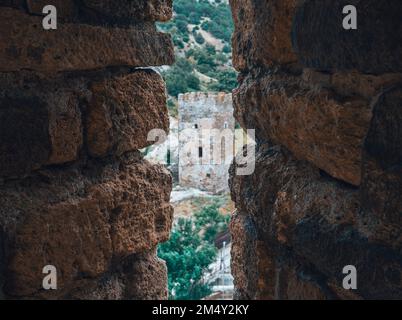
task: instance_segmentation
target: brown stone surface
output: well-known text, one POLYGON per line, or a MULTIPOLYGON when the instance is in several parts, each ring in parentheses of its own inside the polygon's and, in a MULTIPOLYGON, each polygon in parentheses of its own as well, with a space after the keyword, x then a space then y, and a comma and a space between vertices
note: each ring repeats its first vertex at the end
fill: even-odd
POLYGON ((142 160, 136 155, 128 155, 124 159, 104 165, 93 163, 90 170, 81 171, 78 167, 67 170, 51 169, 39 171, 34 177, 25 180, 7 183, 1 186, 0 226, 4 233, 5 245, 8 249, 6 253, 7 269, 5 292, 11 296, 30 296, 43 293, 41 289, 42 279, 42 268, 49 263, 58 268, 60 292, 54 293, 58 296, 68 293, 78 280, 98 277, 107 272, 111 266, 112 260, 149 250, 169 237, 173 211, 169 203, 171 177, 161 166, 153 166, 142 160))
POLYGON ((400 58, 401 1, 387 1, 361 0, 240 1, 232 0, 231 4, 236 28, 233 40, 235 66, 241 71, 239 88, 234 91, 235 116, 244 129, 255 129, 258 148, 255 172, 249 176, 236 176, 233 167, 231 171, 232 197, 236 204, 238 214, 233 217, 231 229, 233 242, 232 265, 237 298, 248 299, 400 299, 402 295, 402 219, 402 182, 401 81, 400 58), (342 7, 347 4, 357 5, 358 30, 346 31, 342 28, 342 7), (343 290, 343 267, 353 265, 357 270, 357 290, 343 290))
MULTIPOLYGON (((268 255, 265 266, 265 275, 257 273, 257 283, 263 283, 256 289, 256 297, 272 285, 276 288, 275 298, 280 299, 298 298, 303 299, 340 298, 337 292, 330 290, 330 283, 342 288, 343 267, 347 265, 355 265, 358 271, 358 289, 354 293, 366 299, 387 298, 392 300, 401 296, 400 277, 402 273, 402 256, 390 246, 366 238, 357 226, 361 223, 359 215, 360 207, 360 199, 358 190, 322 174, 307 162, 297 160, 287 151, 280 147, 265 147, 260 147, 257 156, 255 173, 250 176, 237 176, 232 179, 232 197, 236 202, 238 209, 248 214, 255 228, 254 237, 263 243, 263 253, 268 255), (311 279, 303 280, 298 270, 303 270, 302 274, 310 274, 311 279), (277 288, 282 288, 280 293, 277 288)), ((244 273, 237 274, 238 270, 234 268, 234 277, 244 283, 244 273)), ((247 245, 242 251, 252 250, 259 251, 247 245)), ((236 233, 234 233, 235 243, 234 255, 239 251, 236 247, 236 233)), ((248 276, 246 281, 256 281, 253 277, 248 276)), ((262 258, 253 258, 259 262, 262 258)), ((236 261, 241 260, 235 256, 236 261)))
POLYGON ((92 0, 83 0, 83 4, 85 7, 84 11, 86 14, 99 17, 109 21, 118 20, 121 22, 125 22, 129 23, 136 20, 165 21, 170 20, 173 12, 172 5, 173 0, 136 0, 132 1, 122 0, 108 0, 104 1, 92 0))
POLYGON ((305 66, 322 70, 345 70, 356 69, 363 73, 383 74, 389 72, 402 72, 402 63, 400 58, 402 54, 402 22, 400 18, 402 14, 402 2, 397 0, 307 0, 301 1, 294 18, 292 32, 294 48, 300 63, 305 66), (347 5, 355 5, 357 12, 357 30, 344 30, 343 25, 343 19, 347 16, 343 14, 343 8, 347 5))
POLYGON ((0 176, 11 177, 23 176, 46 165, 70 163, 78 159, 81 154, 102 157, 112 154, 120 155, 126 152, 141 149, 153 143, 147 141, 148 132, 156 127, 167 131, 169 123, 163 79, 153 70, 143 70, 131 71, 123 69, 110 72, 100 71, 87 76, 66 79, 63 75, 48 80, 37 77, 29 72, 22 75, 10 74, 0 76, 0 85, 7 87, 0 94, 0 135, 2 142, 0 146, 0 176))
POLYGON ((168 21, 172 16, 172 0, 105 0, 101 1, 97 0, 84 0, 79 2, 72 0, 0 0, 0 6, 7 6, 23 10, 28 13, 34 15, 43 15, 43 8, 47 5, 54 5, 57 9, 58 19, 64 22, 83 22, 101 24, 116 24, 123 25, 134 24, 143 21, 168 21))
POLYGON ((112 151, 118 155, 122 154, 127 151, 141 149, 152 144, 152 142, 147 141, 148 133, 154 129, 160 129, 168 132, 169 122, 164 83, 162 79, 156 72, 149 71, 139 71, 92 84, 90 88, 93 97, 88 104, 86 123, 87 133, 87 142, 89 151, 92 156, 104 156, 112 151))
POLYGON ((167 21, 172 14, 172 0, 100 1, 60 1, 0 0, 0 25, 2 37, 0 51, 0 299, 80 299, 99 300, 167 298, 167 277, 165 264, 156 257, 156 245, 168 239, 172 222, 173 209, 169 204, 172 180, 167 170, 161 166, 155 166, 143 160, 138 149, 148 146, 147 137, 148 131, 154 128, 167 129, 169 125, 164 85, 160 76, 154 70, 142 68, 173 63, 173 46, 169 35, 157 32, 153 22, 157 20, 167 21), (49 4, 58 8, 58 30, 46 31, 42 28, 42 7, 49 4), (42 272, 45 265, 55 265, 57 272, 57 290, 44 290, 42 283, 45 276, 42 272))
POLYGON ((12 9, 2 8, 0 15, 0 28, 3 32, 3 38, 0 44, 0 71, 6 72, 27 69, 45 72, 53 72, 96 69, 107 66, 115 66, 124 65, 136 67, 165 65, 173 63, 174 58, 172 42, 169 35, 157 32, 153 28, 144 26, 140 28, 132 27, 127 29, 111 28, 81 24, 59 23, 57 30, 50 31, 42 29, 42 20, 37 17, 27 15, 12 9))
POLYGON ((369 100, 358 96, 353 96, 345 104, 345 97, 341 96, 326 88, 317 88, 303 81, 298 77, 280 74, 265 74, 257 78, 251 77, 244 79, 239 88, 234 93, 235 114, 238 121, 246 128, 255 128, 258 137, 284 145, 299 158, 308 160, 334 177, 355 185, 359 185, 361 176, 361 154, 363 142, 367 132, 371 118, 371 108, 369 100))
POLYGON ((269 283, 265 281, 260 281, 263 279, 273 279, 275 272, 275 267, 265 253, 263 247, 263 242, 257 240, 257 232, 253 221, 250 216, 235 212, 231 220, 230 229, 232 234, 237 236, 232 239, 231 256, 231 269, 234 277, 235 291, 235 299, 249 300, 260 299, 273 299, 275 295, 273 282, 269 283))
POLYGON ((76 97, 68 90, 59 90, 55 92, 44 92, 24 90, 12 90, 0 92, 0 135, 1 139, 0 148, 0 176, 19 176, 27 174, 47 164, 61 164, 76 160, 83 141, 81 113, 76 97))
POLYGON ((369 238, 388 243, 399 247, 402 243, 402 198, 401 194, 402 186, 402 91, 401 87, 395 87, 383 93, 378 99, 374 107, 374 115, 365 144, 363 159, 363 180, 361 190, 361 197, 363 208, 362 214, 363 226, 369 238))
POLYGON ((164 300, 168 298, 167 285, 166 287, 167 279, 167 268, 165 262, 157 257, 154 249, 152 251, 137 255, 134 255, 124 261, 123 267, 123 271, 126 276, 125 280, 126 292, 126 296, 132 299, 141 300, 164 300))
POLYGON ((292 63, 297 61, 295 53, 293 51, 291 39, 292 18, 296 8, 297 0, 230 0, 235 26, 235 32, 232 39, 233 45, 233 63, 237 70, 246 70, 258 65, 261 66, 271 66, 279 63, 282 64, 292 63))

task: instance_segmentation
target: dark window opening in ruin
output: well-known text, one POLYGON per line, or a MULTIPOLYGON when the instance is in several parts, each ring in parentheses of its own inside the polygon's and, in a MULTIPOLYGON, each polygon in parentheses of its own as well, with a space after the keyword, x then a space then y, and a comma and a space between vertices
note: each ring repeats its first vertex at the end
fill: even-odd
POLYGON ((211 178, 211 174, 207 174, 207 178, 211 178))
POLYGON ((198 129, 198 124, 195 124, 194 127, 194 129, 198 129))
POLYGON ((203 156, 203 148, 201 147, 200 146, 198 152, 199 158, 202 158, 203 156))
POLYGON ((170 148, 167 152, 167 165, 170 166, 171 164, 171 153, 170 148))

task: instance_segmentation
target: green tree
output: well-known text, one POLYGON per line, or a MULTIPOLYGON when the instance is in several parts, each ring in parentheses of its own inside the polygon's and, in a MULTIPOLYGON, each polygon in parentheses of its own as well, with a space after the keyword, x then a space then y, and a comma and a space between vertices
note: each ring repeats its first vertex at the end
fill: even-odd
POLYGON ((235 71, 231 70, 223 70, 223 71, 217 74, 217 80, 219 81, 210 84, 208 88, 210 90, 214 91, 231 92, 237 85, 237 74, 235 71))
POLYGON ((226 215, 222 215, 219 211, 219 207, 217 204, 213 204, 203 208, 203 209, 195 213, 195 222, 196 226, 199 230, 203 230, 203 237, 206 241, 210 242, 214 242, 215 239, 218 234, 227 230, 229 222, 230 216, 226 215))
POLYGON ((194 215, 194 218, 180 218, 175 224, 169 241, 160 245, 158 249, 158 256, 166 262, 168 270, 168 283, 170 295, 170 299, 185 300, 198 300, 210 294, 212 289, 206 284, 202 282, 203 275, 207 270, 209 265, 216 259, 217 251, 214 244, 214 240, 219 233, 228 230, 228 226, 230 217, 222 215, 219 211, 219 204, 215 203, 205 207, 194 215))
POLYGON ((204 38, 201 34, 202 33, 196 33, 195 37, 195 41, 199 44, 201 45, 205 43, 205 39, 204 38))
POLYGON ((158 254, 160 258, 166 261, 168 272, 168 285, 170 294, 169 298, 179 300, 198 300, 210 294, 211 290, 207 284, 202 283, 202 276, 209 266, 214 260, 216 256, 216 248, 211 244, 206 242, 201 236, 193 220, 188 218, 180 218, 173 229, 170 240, 166 243, 159 245, 158 254))
POLYGON ((185 93, 191 91, 196 91, 200 90, 200 81, 194 72, 194 66, 187 60, 183 58, 177 58, 176 62, 170 69, 166 71, 162 74, 165 80, 167 89, 170 96, 177 97, 181 93, 185 93))

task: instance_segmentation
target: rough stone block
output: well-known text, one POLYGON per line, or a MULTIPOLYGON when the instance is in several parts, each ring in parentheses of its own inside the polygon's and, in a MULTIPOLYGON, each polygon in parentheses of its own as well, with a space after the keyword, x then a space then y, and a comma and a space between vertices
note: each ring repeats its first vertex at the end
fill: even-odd
POLYGON ((0 176, 16 177, 26 175, 44 165, 67 163, 76 160, 82 144, 82 126, 81 114, 76 97, 67 90, 59 90, 55 92, 28 92, 21 89, 13 91, 4 90, 0 97, 0 176))
POLYGON ((402 270, 402 257, 399 249, 368 239, 359 227, 360 223, 359 213, 361 209, 359 191, 355 188, 351 187, 322 174, 319 170, 306 162, 297 160, 287 151, 282 148, 261 146, 257 156, 255 173, 250 176, 236 176, 231 181, 233 199, 236 203, 238 210, 247 210, 256 227, 258 239, 263 240, 265 246, 273 250, 275 257, 290 256, 305 268, 318 271, 328 279, 321 285, 333 283, 341 288, 344 276, 342 271, 345 266, 352 265, 357 268, 359 281, 356 295, 366 299, 394 299, 400 297, 402 293, 400 285, 402 270))
POLYGON ((0 94, 0 177, 17 177, 26 175, 44 166, 66 164, 86 157, 87 153, 94 157, 103 157, 113 154, 121 155, 126 152, 141 149, 152 144, 147 138, 149 131, 156 128, 168 131, 169 123, 164 83, 161 77, 152 70, 143 70, 129 71, 125 70, 110 72, 100 71, 87 76, 75 77, 68 79, 60 76, 45 80, 37 77, 31 73, 1 75, 0 84, 4 89, 0 94))
POLYGON ((87 133, 87 143, 89 151, 92 156, 103 156, 113 151, 117 156, 126 152, 141 149, 154 143, 147 140, 148 134, 152 129, 159 129, 169 132, 169 122, 164 83, 161 77, 156 72, 142 70, 126 75, 119 76, 93 83, 90 88, 93 97, 88 104, 86 123, 87 133))
POLYGON ((297 59, 292 47, 291 36, 292 19, 296 8, 297 0, 230 0, 235 26, 235 31, 232 39, 233 45, 233 64, 239 70, 247 70, 254 66, 271 66, 277 64, 285 64, 295 62, 297 59))
POLYGON ((156 256, 156 250, 152 250, 148 252, 132 256, 125 260, 122 267, 125 278, 126 297, 130 299, 141 300, 166 300, 168 296, 167 288, 166 284, 168 280, 166 263, 156 256))
POLYGON ((2 258, 5 263, 6 274, 5 281, 5 295, 19 297, 40 295, 50 297, 62 297, 76 287, 79 280, 99 278, 110 269, 112 261, 153 249, 159 243, 168 239, 172 221, 173 211, 169 203, 171 187, 171 177, 163 167, 151 165, 133 153, 118 161, 104 164, 93 162, 84 171, 79 168, 41 170, 33 177, 18 181, 9 181, 0 187, 0 228, 2 232, 2 246, 7 249, 2 258), (50 263, 58 269, 58 284, 60 289, 55 292, 47 294, 42 290, 42 268, 50 263))
POLYGON ((234 279, 235 291, 235 299, 243 300, 268 299, 273 299, 275 294, 274 291, 274 283, 263 280, 266 279, 272 279, 274 275, 274 269, 272 265, 271 260, 267 259, 264 250, 260 250, 264 243, 258 240, 257 230, 251 217, 245 214, 235 212, 231 219, 230 228, 231 233, 234 237, 232 238, 231 257, 231 268, 234 279))
POLYGON ((79 2, 72 0, 0 0, 0 6, 6 6, 22 10, 27 13, 34 15, 43 15, 43 8, 47 5, 53 5, 57 8, 57 12, 59 21, 68 22, 80 22, 98 24, 103 25, 107 24, 116 25, 129 25, 144 21, 168 21, 172 16, 172 0, 105 0, 101 1, 97 0, 84 0, 79 2))
POLYGON ((364 73, 382 74, 389 72, 402 72, 402 62, 400 58, 402 54, 402 2, 398 0, 308 0, 301 3, 297 10, 293 24, 293 45, 299 61, 305 66, 322 70, 345 70, 356 69, 364 73), (358 23, 357 30, 344 30, 343 25, 343 19, 347 16, 342 13, 345 5, 354 5, 357 10, 357 19, 358 23))
POLYGON ((327 88, 311 86, 297 77, 284 75, 266 74, 256 78, 250 76, 245 79, 234 93, 235 116, 244 128, 255 129, 258 138, 284 145, 299 158, 308 160, 334 177, 359 186, 361 178, 361 154, 365 137, 367 133, 372 116, 370 103, 369 99, 357 96, 344 97, 327 88))
POLYGON ((155 66, 172 64, 174 60, 173 45, 169 35, 157 32, 152 28, 141 27, 119 28, 109 28, 80 24, 60 23, 57 30, 43 30, 42 25, 42 20, 34 16, 30 16, 13 9, 3 8, 0 13, 0 28, 4 36, 0 44, 0 71, 6 72, 27 69, 48 73, 64 71, 70 71, 96 69, 109 66, 130 66, 134 67, 155 66))
POLYGON ((363 174, 361 190, 361 200, 363 208, 362 215, 362 226, 369 238, 379 241, 385 242, 393 246, 402 245, 402 198, 401 194, 402 186, 402 91, 401 87, 395 87, 385 92, 378 98, 373 111, 374 115, 370 127, 365 143, 363 155, 363 174))
POLYGON ((108 0, 104 1, 92 0, 83 0, 84 10, 85 14, 93 16, 95 20, 100 18, 112 22, 117 20, 121 23, 129 23, 137 20, 154 21, 167 21, 171 19, 173 11, 172 8, 172 0, 136 0, 132 1, 124 0, 108 0))

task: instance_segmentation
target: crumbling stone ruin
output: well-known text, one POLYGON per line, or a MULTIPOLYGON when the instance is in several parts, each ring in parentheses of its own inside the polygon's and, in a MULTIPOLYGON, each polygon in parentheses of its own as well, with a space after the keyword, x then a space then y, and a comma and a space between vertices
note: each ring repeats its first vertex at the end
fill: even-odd
POLYGON ((179 108, 179 183, 181 187, 196 188, 216 194, 229 192, 228 180, 229 176, 228 170, 233 159, 235 131, 235 121, 233 115, 232 95, 223 93, 211 93, 199 92, 195 93, 180 94, 178 100, 179 108), (189 149, 195 151, 188 154, 189 149))
POLYGON ((232 220, 232 270, 234 274, 237 299, 402 299, 402 48, 402 1, 395 0, 230 0, 236 29, 233 39, 234 65, 241 72, 239 88, 234 91, 235 117, 244 129, 255 128, 258 147, 255 173, 250 176, 236 176, 232 167, 231 188, 237 211, 232 220), (358 29, 344 30, 342 22, 344 18, 343 7, 352 4, 357 10, 358 29), (347 266, 355 267, 357 274, 357 288, 343 288, 344 270, 347 266))
POLYGON ((143 159, 138 150, 149 145, 146 134, 154 128, 168 130, 169 122, 164 83, 160 76, 148 67, 172 64, 174 59, 173 46, 169 35, 157 32, 153 22, 170 20, 172 13, 172 0, 106 0, 102 1, 82 0, 59 0, 55 1, 29 0, 0 0, 0 297, 4 299, 167 299, 167 277, 165 263, 157 258, 155 250, 158 243, 169 238, 173 211, 170 205, 171 177, 162 166, 152 165, 143 159), (42 7, 53 4, 58 10, 58 30, 45 30, 42 26, 42 7), (50 265, 57 269, 57 290, 44 290, 43 280, 50 265))

